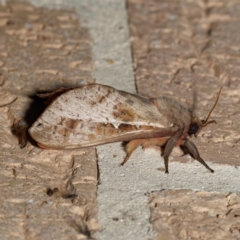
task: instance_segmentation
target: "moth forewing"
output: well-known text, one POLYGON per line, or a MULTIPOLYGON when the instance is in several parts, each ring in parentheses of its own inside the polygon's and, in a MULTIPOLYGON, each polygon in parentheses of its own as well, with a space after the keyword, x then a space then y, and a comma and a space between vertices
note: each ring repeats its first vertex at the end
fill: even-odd
POLYGON ((132 94, 119 91, 111 87, 97 84, 93 84, 70 90, 55 99, 52 103, 30 128, 29 132, 33 139, 42 145, 51 148, 59 149, 84 147, 120 141, 129 141, 136 138, 141 138, 162 135, 161 129, 165 129, 167 124, 167 120, 165 116, 160 113, 155 105, 149 99, 132 94))
POLYGON ((166 97, 162 97, 155 99, 151 99, 117 90, 108 86, 97 84, 91 84, 64 92, 58 97, 51 104, 32 126, 29 130, 30 135, 41 147, 55 149, 61 149, 78 148, 92 146, 114 142, 123 141, 127 142, 126 147, 127 155, 123 164, 128 160, 134 150, 139 146, 147 146, 156 145, 164 149, 162 154, 164 158, 166 171, 168 173, 168 158, 175 146, 183 146, 190 155, 212 171, 201 158, 194 144, 189 142, 188 137, 192 122, 193 117, 190 111, 173 99, 166 97))

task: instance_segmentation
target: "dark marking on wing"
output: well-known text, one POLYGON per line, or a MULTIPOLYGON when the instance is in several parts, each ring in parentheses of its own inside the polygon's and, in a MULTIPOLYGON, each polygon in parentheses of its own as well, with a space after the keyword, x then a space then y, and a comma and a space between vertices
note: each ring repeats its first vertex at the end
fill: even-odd
POLYGON ((95 101, 89 101, 89 104, 92 106, 96 105, 98 103, 95 101))
POLYGON ((126 99, 125 102, 131 106, 134 104, 134 103, 135 102, 130 99, 126 99))
POLYGON ((136 113, 131 109, 125 106, 117 106, 116 104, 117 108, 115 112, 114 110, 113 113, 114 118, 120 121, 127 122, 131 122, 129 121, 133 122, 134 121, 136 117, 136 113))
POLYGON ((59 126, 56 130, 56 134, 57 132, 60 136, 61 135, 65 137, 68 137, 72 134, 72 130, 62 127, 59 126))
POLYGON ((88 134, 88 138, 89 140, 93 140, 97 137, 93 134, 88 134))
POLYGON ((106 102, 106 97, 100 94, 97 94, 96 96, 96 100, 98 103, 102 103, 106 102))
POLYGON ((75 129, 78 125, 80 121, 79 120, 69 119, 70 118, 66 119, 65 120, 63 125, 68 128, 73 129, 75 129))
POLYGON ((132 125, 124 124, 120 124, 118 128, 118 131, 119 133, 128 132, 134 131, 138 128, 136 126, 132 125))

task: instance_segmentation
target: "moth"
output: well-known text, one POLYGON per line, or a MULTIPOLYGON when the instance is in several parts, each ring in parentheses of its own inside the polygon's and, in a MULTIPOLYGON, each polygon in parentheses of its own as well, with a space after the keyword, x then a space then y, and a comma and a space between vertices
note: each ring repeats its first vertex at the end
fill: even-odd
POLYGON ((207 116, 206 120, 200 120, 194 113, 192 108, 188 109, 175 100, 169 97, 148 98, 118 90, 109 86, 97 84, 89 84, 78 88, 61 90, 62 94, 52 101, 43 113, 29 129, 29 134, 37 143, 40 147, 48 149, 72 149, 93 146, 122 141, 127 143, 125 146, 126 156, 122 164, 123 165, 127 162, 134 150, 139 146, 146 147, 153 146, 157 146, 161 148, 165 166, 165 172, 168 173, 168 167, 169 157, 172 151, 175 146, 180 146, 185 154, 189 154, 207 168, 211 172, 215 172, 205 162, 201 157, 196 146, 188 138, 195 134, 195 138, 201 129, 212 123, 216 123, 215 119, 210 121, 208 120, 217 103, 220 95, 221 89, 214 105, 207 116))

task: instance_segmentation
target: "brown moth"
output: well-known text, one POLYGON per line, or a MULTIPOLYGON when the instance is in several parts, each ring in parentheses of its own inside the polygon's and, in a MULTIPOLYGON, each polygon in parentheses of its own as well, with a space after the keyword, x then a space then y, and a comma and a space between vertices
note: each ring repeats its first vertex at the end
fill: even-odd
POLYGON ((98 145, 122 141, 127 142, 125 149, 127 154, 122 164, 126 163, 134 150, 139 146, 145 147, 152 146, 158 146, 163 149, 162 154, 165 165, 165 172, 168 173, 168 159, 172 151, 175 146, 180 146, 185 154, 189 154, 212 172, 214 172, 204 161, 200 156, 196 147, 188 138, 192 135, 197 135, 201 129, 211 123, 216 123, 216 121, 208 121, 211 114, 217 103, 220 93, 220 89, 216 102, 205 120, 199 120, 193 113, 193 109, 188 109, 176 101, 171 98, 166 97, 154 98, 148 98, 118 90, 112 87, 98 84, 91 84, 73 89, 68 89, 55 99, 40 117, 36 121, 29 130, 31 137, 37 142, 40 147, 50 149, 71 149, 98 145))

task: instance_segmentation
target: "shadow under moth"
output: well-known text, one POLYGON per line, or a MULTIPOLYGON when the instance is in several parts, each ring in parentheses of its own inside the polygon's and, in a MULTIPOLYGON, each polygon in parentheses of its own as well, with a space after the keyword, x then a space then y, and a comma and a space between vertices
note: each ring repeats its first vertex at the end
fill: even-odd
POLYGON ((48 149, 71 149, 98 145, 121 141, 126 142, 125 149, 127 154, 122 164, 126 163, 135 149, 139 146, 145 147, 154 146, 161 147, 165 165, 165 172, 168 173, 168 159, 174 147, 179 145, 185 154, 189 154, 207 168, 209 171, 214 172, 205 162, 201 157, 195 145, 188 139, 192 134, 196 137, 201 129, 211 123, 217 123, 213 120, 208 120, 218 101, 221 89, 218 94, 217 100, 207 116, 206 120, 201 120, 193 114, 193 109, 189 109, 183 106, 178 102, 168 97, 148 98, 118 90, 112 87, 98 84, 90 84, 78 88, 62 90, 61 95, 54 99, 41 116, 36 121, 29 130, 31 137, 37 142, 40 147, 48 149))

